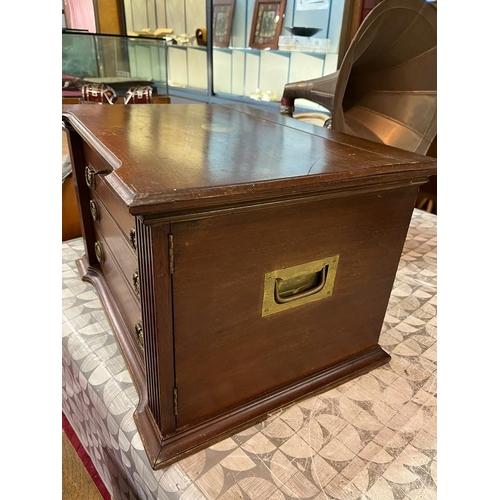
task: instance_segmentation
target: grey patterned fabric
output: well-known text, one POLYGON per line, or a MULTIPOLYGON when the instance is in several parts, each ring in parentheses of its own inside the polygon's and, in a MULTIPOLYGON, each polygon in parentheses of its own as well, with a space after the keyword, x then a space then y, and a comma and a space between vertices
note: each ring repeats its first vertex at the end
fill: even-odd
POLYGON ((436 498, 436 237, 437 219, 434 215, 415 209, 402 256, 379 343, 393 357, 389 363, 345 384, 270 415, 267 420, 160 471, 153 471, 149 465, 133 419, 138 396, 93 287, 81 281, 74 262, 83 252, 83 240, 77 239, 63 243, 63 338, 63 380, 62 401, 63 411, 86 449, 113 499, 252 500, 330 499, 353 500, 432 500, 436 498))

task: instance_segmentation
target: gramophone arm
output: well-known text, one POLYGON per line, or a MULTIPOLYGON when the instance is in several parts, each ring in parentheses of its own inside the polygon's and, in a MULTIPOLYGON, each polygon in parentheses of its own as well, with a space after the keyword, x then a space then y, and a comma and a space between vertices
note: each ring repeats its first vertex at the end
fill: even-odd
POLYGON ((286 116, 292 116, 295 109, 294 102, 296 98, 303 98, 321 105, 333 113, 333 102, 338 79, 339 71, 335 73, 314 79, 289 83, 285 85, 284 90, 279 109, 281 115, 286 116))

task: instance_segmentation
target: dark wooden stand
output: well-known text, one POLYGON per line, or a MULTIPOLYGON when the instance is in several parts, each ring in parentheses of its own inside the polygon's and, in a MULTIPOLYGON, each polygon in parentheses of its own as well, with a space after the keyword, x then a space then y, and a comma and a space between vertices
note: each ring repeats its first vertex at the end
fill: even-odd
POLYGON ((157 106, 64 106, 63 118, 68 130, 86 254, 77 264, 83 279, 95 284, 140 396, 135 418, 152 468, 158 469, 244 428, 284 405, 362 374, 390 359, 377 343, 418 190, 437 171, 434 159, 339 134, 244 106, 200 105, 157 106))

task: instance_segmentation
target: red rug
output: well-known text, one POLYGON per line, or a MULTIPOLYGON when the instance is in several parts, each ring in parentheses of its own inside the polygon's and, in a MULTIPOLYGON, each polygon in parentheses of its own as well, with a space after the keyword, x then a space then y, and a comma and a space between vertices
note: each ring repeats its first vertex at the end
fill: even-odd
POLYGON ((111 500, 111 497, 100 477, 90 457, 86 451, 63 412, 62 414, 62 427, 69 440, 74 448, 93 481, 104 500, 111 500))

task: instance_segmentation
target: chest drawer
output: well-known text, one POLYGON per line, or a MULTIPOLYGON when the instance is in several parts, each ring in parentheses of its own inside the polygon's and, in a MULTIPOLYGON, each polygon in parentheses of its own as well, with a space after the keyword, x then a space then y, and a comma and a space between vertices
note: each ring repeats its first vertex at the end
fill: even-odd
POLYGON ((135 219, 127 210, 123 203, 110 188, 105 180, 105 176, 112 171, 112 167, 103 160, 88 144, 84 142, 83 147, 85 161, 86 177, 87 185, 92 193, 97 193, 102 204, 107 207, 108 211, 113 214, 113 218, 129 242, 129 243, 135 251, 135 243, 132 243, 131 234, 135 234, 135 219))
POLYGON ((112 254, 114 259, 128 286, 137 298, 139 298, 138 267, 137 258, 128 241, 114 221, 110 214, 100 200, 95 194, 91 194, 90 207, 96 230, 96 241, 105 241, 107 249, 106 253, 112 254))
POLYGON ((142 359, 143 354, 142 349, 143 344, 141 311, 139 302, 129 282, 124 275, 104 237, 96 227, 95 235, 96 245, 100 247, 99 253, 100 269, 106 280, 107 285, 111 291, 113 299, 126 325, 128 335, 134 339, 134 343, 142 359))

